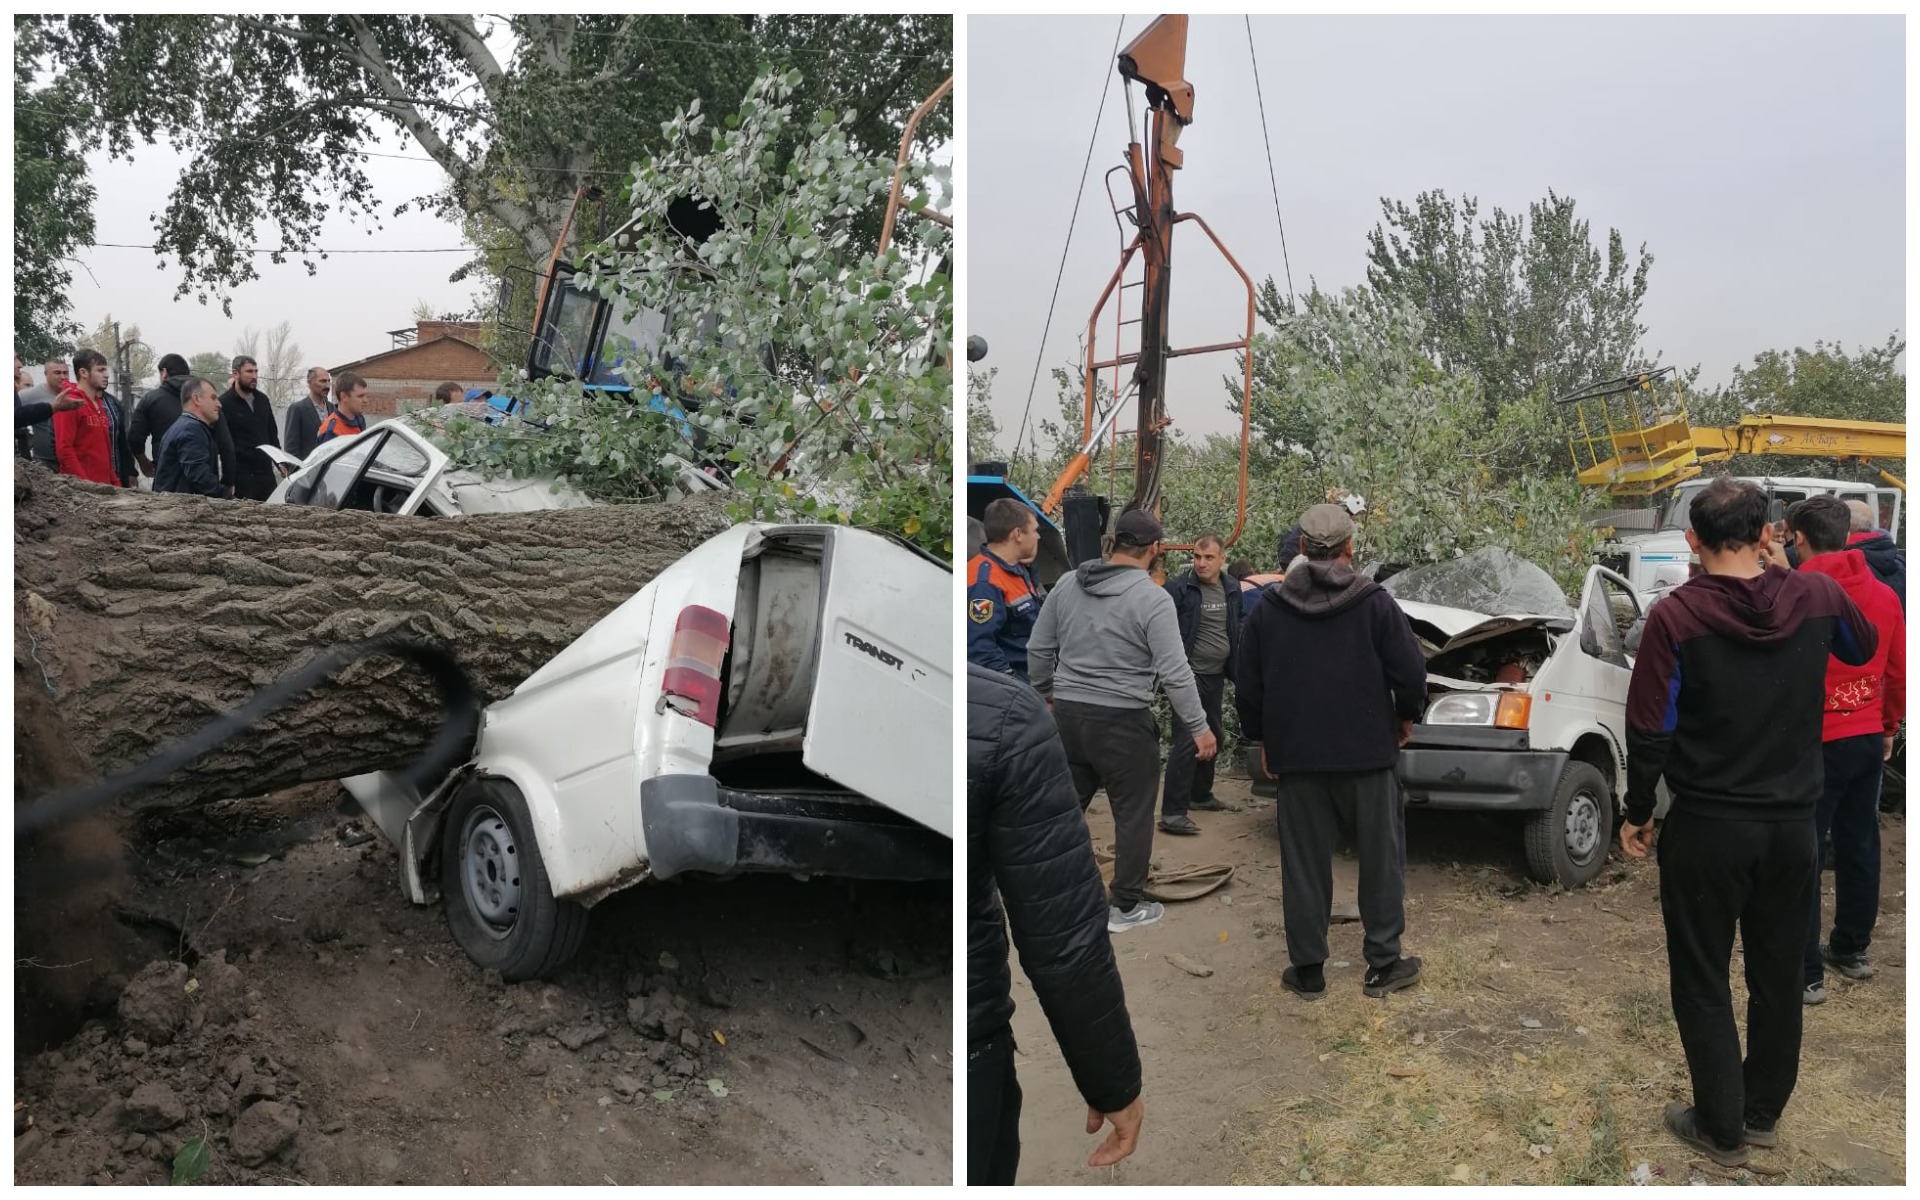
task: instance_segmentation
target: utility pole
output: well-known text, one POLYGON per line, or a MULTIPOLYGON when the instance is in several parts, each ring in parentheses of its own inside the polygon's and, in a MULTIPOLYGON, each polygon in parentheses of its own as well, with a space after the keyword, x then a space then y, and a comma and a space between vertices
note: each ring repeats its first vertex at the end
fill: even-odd
POLYGON ((130 403, 132 388, 131 365, 131 344, 122 340, 120 323, 116 321, 112 326, 115 347, 114 366, 118 394, 123 404, 130 403))

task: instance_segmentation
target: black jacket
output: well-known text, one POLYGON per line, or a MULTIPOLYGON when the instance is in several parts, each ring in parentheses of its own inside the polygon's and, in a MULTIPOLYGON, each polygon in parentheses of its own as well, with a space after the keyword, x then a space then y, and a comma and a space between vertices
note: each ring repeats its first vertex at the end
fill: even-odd
MULTIPOLYGON (((303 396, 289 403, 284 422, 284 439, 281 446, 288 452, 304 460, 315 449, 323 413, 313 405, 310 396, 303 396)), ((331 411, 333 406, 329 403, 324 410, 331 411)))
POLYGON ((1398 761, 1398 720, 1418 719, 1425 707, 1426 664, 1408 619, 1387 591, 1338 562, 1311 562, 1265 590, 1242 629, 1242 648, 1235 665, 1236 703, 1245 735, 1262 741, 1270 773, 1359 772, 1393 767, 1398 761))
POLYGON ((1085 1103, 1102 1112, 1120 1111, 1140 1095, 1140 1060, 1107 927, 1107 900, 1059 735, 1043 702, 1025 681, 968 664, 968 1042, 974 1045, 1007 1027, 1013 1014, 1007 926, 1026 973, 1085 1103))
POLYGON ((131 488, 136 486, 139 477, 129 438, 129 418, 128 407, 112 394, 103 392, 102 401, 109 411, 113 424, 113 434, 111 450, 114 469, 123 487, 131 488))
POLYGON ((183 376, 162 380, 159 386, 143 395, 137 403, 131 416, 129 440, 134 451, 151 462, 157 462, 160 446, 169 428, 182 415, 183 407, 180 392, 183 376))
POLYGON ((1905 553, 1885 533, 1877 532, 1851 534, 1847 548, 1860 550, 1865 558, 1869 569, 1878 580, 1894 590, 1900 601, 1902 611, 1905 612, 1905 553))
POLYGON ((1285 573, 1293 559, 1300 553, 1302 530, 1299 524, 1295 523, 1282 535, 1278 549, 1279 556, 1277 568, 1281 573, 1285 573))
POLYGON ((263 391, 255 390, 250 403, 239 396, 236 389, 231 388, 220 397, 223 419, 220 423, 229 427, 236 456, 236 471, 232 482, 239 497, 255 500, 266 500, 275 489, 279 480, 271 460, 257 451, 257 447, 267 444, 279 449, 280 442, 270 401, 263 391))
POLYGON ((175 492, 225 498, 228 491, 219 478, 217 441, 212 429, 190 416, 185 422, 177 422, 160 444, 152 490, 157 493, 175 492))
MULTIPOLYGON (((1175 603, 1183 647, 1190 661, 1194 652, 1201 611, 1202 589, 1195 573, 1190 568, 1168 580, 1164 587, 1175 603)), ((1228 645, 1227 673, 1231 673, 1239 649, 1242 608, 1239 581, 1224 569, 1219 580, 1227 603, 1226 626, 1228 645)))
POLYGON ((1878 645, 1878 631, 1832 578, 1814 571, 1769 569, 1751 579, 1702 574, 1672 591, 1650 609, 1634 666, 1626 704, 1628 785, 1624 804, 1629 822, 1642 826, 1655 810, 1657 782, 1664 776, 1676 808, 1716 819, 1803 820, 1812 816, 1822 792, 1822 728, 1829 657, 1856 667, 1870 661, 1878 645))

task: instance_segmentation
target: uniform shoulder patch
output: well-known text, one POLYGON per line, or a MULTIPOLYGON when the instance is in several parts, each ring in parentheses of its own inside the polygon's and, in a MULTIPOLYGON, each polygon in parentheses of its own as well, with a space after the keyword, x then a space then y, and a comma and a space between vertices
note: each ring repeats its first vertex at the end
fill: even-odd
POLYGON ((975 623, 985 623, 992 619, 994 608, 994 602, 990 599, 972 599, 969 604, 969 613, 971 620, 975 623))

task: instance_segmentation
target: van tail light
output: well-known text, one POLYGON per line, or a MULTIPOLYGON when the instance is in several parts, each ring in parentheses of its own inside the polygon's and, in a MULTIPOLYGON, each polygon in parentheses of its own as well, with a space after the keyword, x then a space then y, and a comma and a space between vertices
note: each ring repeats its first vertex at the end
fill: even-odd
POLYGON ((661 707, 689 716, 710 727, 716 727, 719 709, 721 668, 730 643, 730 624, 728 618, 716 610, 696 605, 684 608, 678 616, 663 681, 661 707))
POLYGON ((1495 727, 1511 729, 1527 729, 1530 716, 1531 696, 1523 693, 1506 693, 1501 696, 1497 704, 1494 722, 1495 727))

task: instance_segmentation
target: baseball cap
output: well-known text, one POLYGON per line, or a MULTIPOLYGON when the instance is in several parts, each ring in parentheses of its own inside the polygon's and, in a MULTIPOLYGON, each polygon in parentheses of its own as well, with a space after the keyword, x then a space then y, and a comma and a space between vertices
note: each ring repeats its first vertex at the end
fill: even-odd
POLYGON ((1300 523, 1303 542, 1311 542, 1319 549, 1333 549, 1353 537, 1356 527, 1349 513, 1341 505, 1324 503, 1309 507, 1302 516, 1300 523))
POLYGON ((1124 513, 1116 520, 1114 530, 1114 541, 1116 545, 1139 547, 1149 546, 1164 539, 1164 531, 1160 523, 1144 510, 1133 510, 1124 513))
POLYGON ((484 400, 490 398, 492 394, 491 391, 483 387, 475 387, 467 390, 464 399, 468 401, 484 400))

